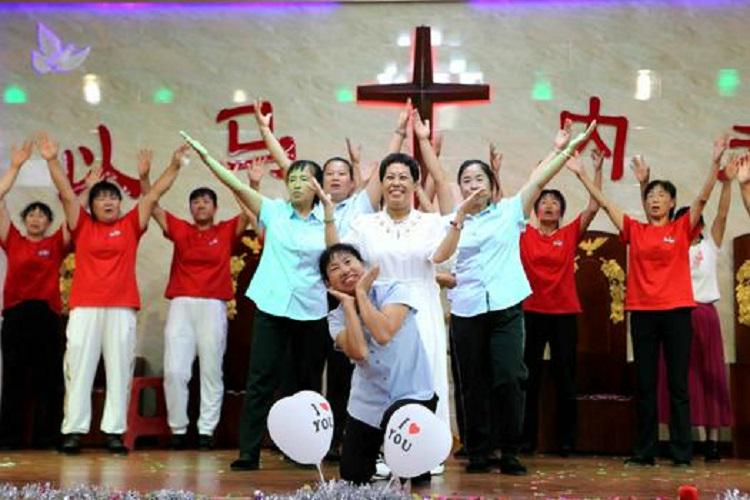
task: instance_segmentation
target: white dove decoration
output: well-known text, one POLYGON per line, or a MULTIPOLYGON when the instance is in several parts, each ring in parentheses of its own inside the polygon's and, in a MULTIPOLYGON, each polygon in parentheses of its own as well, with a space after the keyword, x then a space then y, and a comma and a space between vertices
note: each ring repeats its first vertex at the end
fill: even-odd
POLYGON ((80 66, 86 59, 90 51, 90 46, 79 50, 72 44, 65 44, 64 47, 62 41, 55 33, 40 22, 38 25, 38 43, 39 49, 32 50, 32 66, 38 73, 42 74, 51 72, 56 73, 72 71, 80 66))

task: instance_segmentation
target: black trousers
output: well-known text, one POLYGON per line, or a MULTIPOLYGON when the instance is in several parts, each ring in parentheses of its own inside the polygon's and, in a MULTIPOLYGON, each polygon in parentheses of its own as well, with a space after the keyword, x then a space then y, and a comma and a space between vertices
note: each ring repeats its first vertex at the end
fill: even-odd
POLYGON ((4 311, 2 329, 0 333, 2 345, 2 398, 0 404, 0 445, 13 447, 20 446, 24 430, 26 400, 29 396, 29 388, 35 400, 33 415, 33 445, 44 447, 57 444, 62 416, 63 396, 63 343, 60 331, 60 317, 43 301, 25 301, 4 311), (31 387, 26 388, 26 381, 30 375, 31 387))
POLYGON ((320 393, 322 384, 322 374, 326 352, 327 322, 325 318, 312 321, 299 321, 271 315, 256 309, 254 316, 253 336, 251 348, 249 371, 247 380, 239 433, 240 458, 259 461, 261 441, 266 427, 266 419, 276 391, 280 386, 283 379, 289 380, 295 390, 312 390, 320 393))
POLYGON ((334 421, 334 430, 332 442, 332 448, 336 448, 342 442, 347 419, 348 418, 347 409, 348 400, 351 386, 351 381, 354 365, 344 353, 335 349, 333 340, 327 334, 326 369, 326 397, 331 405, 334 421))
POLYGON ((557 432, 560 446, 574 448, 576 439, 577 409, 575 374, 576 367, 577 325, 577 314, 545 314, 525 311, 525 328, 526 334, 524 359, 529 371, 526 396, 524 431, 524 440, 532 449, 536 449, 538 432, 538 412, 541 372, 545 347, 549 342, 553 375, 557 394, 557 432))
POLYGON ((637 380, 637 435, 634 450, 636 456, 653 459, 658 452, 657 380, 659 352, 663 349, 666 368, 670 403, 670 419, 669 426, 671 455, 674 460, 692 460, 692 437, 691 433, 688 382, 689 363, 692 333, 691 308, 680 308, 663 311, 631 311, 631 331, 637 380))
POLYGON ((403 399, 395 402, 385 412, 379 428, 373 427, 349 415, 347 421, 344 436, 342 457, 340 465, 340 473, 341 479, 358 484, 367 484, 376 471, 376 461, 385 438, 386 427, 391 416, 400 408, 408 404, 421 404, 434 412, 437 407, 438 398, 436 394, 432 399, 425 401, 410 399, 403 399))
POLYGON ((483 460, 495 447, 500 447, 504 456, 516 456, 519 450, 522 433, 525 394, 523 384, 527 377, 527 370, 523 361, 524 335, 524 321, 522 307, 518 304, 499 311, 493 311, 469 318, 451 315, 451 336, 458 367, 458 379, 461 389, 465 436, 465 448, 470 460, 483 460))

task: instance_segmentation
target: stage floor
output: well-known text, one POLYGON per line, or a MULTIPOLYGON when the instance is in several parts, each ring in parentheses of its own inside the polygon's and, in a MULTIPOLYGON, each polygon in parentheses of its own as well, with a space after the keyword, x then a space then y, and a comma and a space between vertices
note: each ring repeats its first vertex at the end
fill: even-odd
MULTIPOLYGON (((80 484, 101 485, 118 490, 134 489, 144 492, 162 489, 187 490, 210 496, 252 497, 254 491, 275 492, 291 492, 306 484, 313 484, 317 478, 317 471, 300 469, 286 462, 277 453, 263 452, 263 470, 251 472, 232 472, 228 465, 236 457, 236 450, 225 450, 206 452, 149 450, 132 452, 126 457, 112 456, 102 450, 85 450, 78 456, 69 457, 52 451, 0 452, 0 482, 19 484, 50 481, 55 487, 73 487, 80 484)), ((579 457, 566 459, 541 455, 523 459, 530 471, 526 477, 511 477, 498 474, 469 475, 464 473, 462 462, 453 459, 448 462, 444 476, 434 478, 431 487, 413 490, 422 494, 523 498, 540 497, 625 497, 652 498, 661 496, 675 498, 678 486, 692 483, 698 488, 702 498, 711 498, 725 490, 737 488, 744 492, 750 492, 750 461, 726 460, 719 464, 705 465, 701 458, 688 468, 673 468, 668 461, 655 467, 640 468, 624 467, 620 457, 579 457)), ((337 477, 337 466, 327 464, 323 469, 327 479, 337 477)))

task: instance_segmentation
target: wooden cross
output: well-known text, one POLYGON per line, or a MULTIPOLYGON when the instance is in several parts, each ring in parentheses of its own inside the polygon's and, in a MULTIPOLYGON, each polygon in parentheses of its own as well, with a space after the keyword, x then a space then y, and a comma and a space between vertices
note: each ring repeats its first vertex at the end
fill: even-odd
MULTIPOLYGON (((410 98, 413 106, 418 110, 423 120, 429 120, 432 135, 434 105, 440 103, 448 103, 474 101, 489 101, 490 95, 490 85, 477 84, 435 83, 433 79, 433 67, 431 41, 431 29, 427 26, 418 26, 416 30, 413 65, 413 73, 412 82, 397 84, 363 85, 357 86, 357 102, 377 102, 404 103, 410 98)), ((421 156, 416 137, 414 137, 413 152, 418 162, 422 165, 421 156)), ((422 174, 422 181, 426 178, 422 174)))

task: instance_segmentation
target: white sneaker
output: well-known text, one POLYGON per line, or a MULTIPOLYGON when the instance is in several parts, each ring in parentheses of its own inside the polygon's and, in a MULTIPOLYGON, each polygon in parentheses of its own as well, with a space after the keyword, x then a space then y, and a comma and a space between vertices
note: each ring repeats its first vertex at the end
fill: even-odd
POLYGON ((432 476, 439 476, 444 474, 445 468, 444 464, 439 464, 439 465, 432 469, 430 472, 432 476))
POLYGON ((376 471, 372 478, 374 480, 384 480, 390 478, 392 474, 390 468, 386 464, 382 456, 377 459, 376 464, 376 471))

